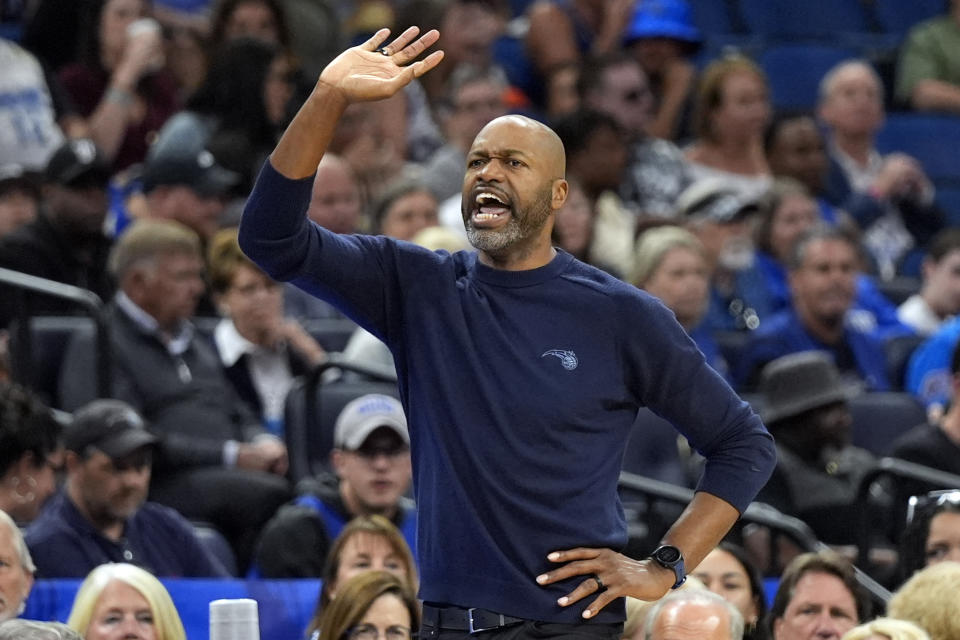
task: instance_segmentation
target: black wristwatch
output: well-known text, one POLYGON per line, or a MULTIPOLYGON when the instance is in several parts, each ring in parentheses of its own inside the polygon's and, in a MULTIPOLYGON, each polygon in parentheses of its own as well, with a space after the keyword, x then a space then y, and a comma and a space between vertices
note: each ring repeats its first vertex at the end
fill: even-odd
POLYGON ((686 575, 683 554, 677 547, 670 545, 661 545, 650 556, 655 562, 661 566, 674 572, 676 579, 675 584, 670 588, 675 589, 681 586, 686 581, 686 575))

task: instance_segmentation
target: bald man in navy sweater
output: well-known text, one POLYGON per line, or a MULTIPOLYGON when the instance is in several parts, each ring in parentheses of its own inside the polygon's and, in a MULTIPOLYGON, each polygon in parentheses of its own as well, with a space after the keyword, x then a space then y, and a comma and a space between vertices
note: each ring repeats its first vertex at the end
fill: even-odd
POLYGON ((306 219, 312 176, 341 114, 350 103, 388 98, 441 61, 441 50, 414 61, 440 37, 411 28, 385 46, 386 29, 331 61, 263 168, 242 219, 240 237, 242 249, 275 279, 288 281, 336 306, 388 345, 396 361, 401 399, 408 417, 413 461, 425 637, 449 639, 479 633, 496 640, 568 637, 620 638, 626 595, 651 601, 667 592, 719 542, 767 479, 776 461, 772 439, 758 418, 710 367, 669 311, 655 299, 551 246, 550 236, 555 216, 568 194, 562 143, 548 127, 520 115, 498 118, 481 130, 468 154, 462 204, 463 220, 475 252, 434 252, 384 237, 333 234, 306 219), (623 448, 639 408, 645 405, 672 421, 708 460, 695 497, 650 557, 637 561, 619 553, 628 536, 617 488, 623 448))

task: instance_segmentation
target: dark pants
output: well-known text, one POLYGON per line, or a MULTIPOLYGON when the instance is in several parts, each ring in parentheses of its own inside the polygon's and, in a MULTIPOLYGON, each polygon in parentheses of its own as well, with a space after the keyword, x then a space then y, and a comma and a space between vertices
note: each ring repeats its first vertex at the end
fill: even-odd
POLYGON ((507 626, 473 633, 463 630, 442 629, 424 624, 420 631, 419 640, 620 640, 623 630, 623 623, 601 623, 587 622, 566 624, 535 621, 530 620, 507 626))
POLYGON ((255 545, 261 529, 277 510, 292 497, 289 485, 285 478, 263 472, 221 467, 198 467, 155 475, 151 485, 150 499, 175 509, 188 519, 204 521, 212 525, 227 538, 235 552, 241 572, 245 572, 252 557, 255 545))

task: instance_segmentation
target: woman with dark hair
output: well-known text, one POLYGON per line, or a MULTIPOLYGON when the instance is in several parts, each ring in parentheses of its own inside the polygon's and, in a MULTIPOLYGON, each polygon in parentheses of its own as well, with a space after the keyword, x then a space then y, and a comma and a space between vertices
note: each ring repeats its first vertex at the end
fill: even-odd
POLYGON ((764 587, 760 573, 749 560, 744 549, 731 543, 723 542, 707 555, 692 574, 702 582, 707 589, 719 595, 736 607, 743 616, 745 624, 744 640, 766 640, 769 636, 763 623, 767 613, 764 587))
POLYGON ((186 109, 202 118, 205 128, 211 132, 207 147, 223 166, 241 175, 244 179, 237 188, 238 196, 248 193, 256 173, 271 150, 287 122, 287 106, 295 92, 297 75, 289 57, 275 46, 250 38, 243 38, 231 42, 217 52, 211 62, 206 79, 189 101, 186 109))
POLYGON ((278 46, 284 50, 289 50, 291 40, 283 5, 277 0, 221 0, 215 7, 211 20, 211 46, 215 51, 238 39, 253 39, 269 45, 278 46))
POLYGON ((53 413, 26 390, 16 385, 0 384, 0 511, 4 511, 19 523, 28 523, 34 519, 45 501, 55 490, 54 457, 60 449, 59 441, 61 426, 54 417, 53 413))
POLYGON ((907 580, 917 571, 931 565, 946 561, 960 562, 960 488, 942 491, 934 491, 921 496, 912 496, 908 502, 907 524, 901 538, 900 547, 900 574, 902 580, 907 580))
POLYGON ((163 40, 159 25, 151 19, 151 0, 103 0, 96 22, 87 34, 80 61, 63 67, 59 75, 62 84, 81 116, 88 118, 90 136, 112 162, 113 169, 118 171, 143 160, 153 135, 178 108, 176 81, 164 68, 163 40))

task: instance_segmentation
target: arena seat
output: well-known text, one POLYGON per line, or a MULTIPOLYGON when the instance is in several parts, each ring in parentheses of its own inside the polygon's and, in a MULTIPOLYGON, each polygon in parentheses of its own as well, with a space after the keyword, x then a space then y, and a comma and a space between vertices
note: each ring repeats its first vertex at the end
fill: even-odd
POLYGON ((694 23, 701 32, 704 38, 708 39, 718 34, 728 34, 738 31, 729 3, 724 1, 712 0, 690 0, 694 23))
POLYGON ((37 393, 44 402, 55 408, 59 408, 58 396, 59 376, 62 363, 72 336, 79 331, 94 332, 94 321, 88 316, 36 316, 29 319, 30 330, 29 347, 20 344, 17 327, 11 327, 11 349, 14 365, 19 361, 19 350, 24 349, 29 350, 25 355, 29 368, 25 371, 14 371, 15 379, 37 393))
POLYGON ((890 444, 903 433, 926 420, 926 413, 924 408, 915 397, 908 393, 900 392, 867 392, 859 395, 851 400, 849 404, 853 419, 852 434, 853 445, 866 449, 879 456, 889 451, 890 444))
POLYGON ((239 573, 236 556, 223 534, 211 524, 205 522, 193 521, 191 523, 196 534, 201 543, 208 552, 220 562, 232 577, 237 577, 239 573))
POLYGON ((873 0, 873 14, 880 28, 888 33, 895 34, 901 37, 905 36, 914 25, 924 20, 946 13, 949 0, 873 0))
MULTIPOLYGON (((288 475, 293 483, 323 471, 329 470, 329 454, 333 447, 333 432, 336 419, 345 405, 355 398, 372 392, 399 397, 395 374, 371 375, 366 379, 337 379, 325 382, 326 371, 337 368, 337 359, 333 358, 331 364, 317 369, 314 373, 299 380, 288 393, 285 404, 284 433, 290 463, 288 475)), ((341 362, 343 370, 358 370, 341 362)))
POLYGON ((775 108, 795 110, 811 110, 817 102, 820 82, 824 75, 837 64, 845 60, 859 57, 858 51, 852 48, 822 44, 782 44, 769 47, 760 54, 758 62, 766 73, 771 91, 771 100, 775 108))
POLYGON ((859 0, 808 0, 801 2, 794 0, 739 0, 740 13, 749 31, 772 40, 781 39, 791 40, 814 39, 832 39, 843 33, 867 33, 871 30, 868 16, 859 0))
POLYGON ((943 210, 945 217, 945 223, 947 227, 960 227, 960 163, 957 167, 958 176, 956 182, 952 184, 948 183, 941 183, 936 185, 936 204, 943 210))
POLYGON ((888 115, 884 126, 877 135, 877 148, 882 153, 901 151, 919 159, 930 179, 936 182, 957 180, 960 176, 960 166, 957 161, 957 151, 960 147, 960 118, 942 115, 930 115, 907 113, 896 113, 888 115))

